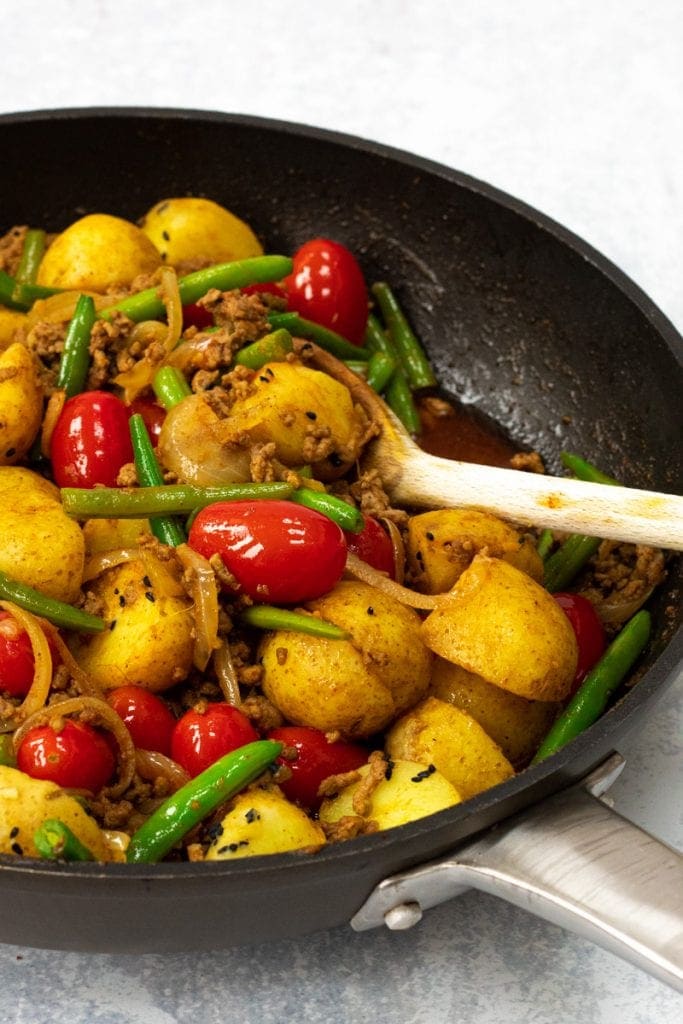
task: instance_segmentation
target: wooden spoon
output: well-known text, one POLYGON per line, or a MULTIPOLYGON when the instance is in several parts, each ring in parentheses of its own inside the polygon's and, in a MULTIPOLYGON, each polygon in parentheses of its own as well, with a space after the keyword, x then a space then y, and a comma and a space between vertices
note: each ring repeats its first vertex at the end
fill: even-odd
POLYGON ((683 551, 683 498, 675 495, 549 476, 440 458, 422 451, 381 398, 356 374, 334 357, 309 341, 295 338, 295 350, 306 360, 344 383, 380 428, 379 436, 371 442, 364 458, 364 467, 379 470, 387 494, 399 505, 418 507, 474 507, 521 524, 683 551))

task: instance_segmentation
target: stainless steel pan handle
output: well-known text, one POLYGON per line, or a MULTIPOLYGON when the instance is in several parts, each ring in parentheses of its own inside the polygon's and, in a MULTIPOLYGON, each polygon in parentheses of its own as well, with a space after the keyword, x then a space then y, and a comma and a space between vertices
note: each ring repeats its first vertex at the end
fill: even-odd
POLYGON ((683 992, 683 857, 614 811, 600 798, 624 765, 623 757, 615 755, 582 782, 499 824, 479 838, 437 861, 389 878, 380 883, 351 921, 354 930, 364 930, 383 923, 393 929, 407 928, 420 921, 422 911, 472 888, 500 897, 536 915, 586 937, 683 992))

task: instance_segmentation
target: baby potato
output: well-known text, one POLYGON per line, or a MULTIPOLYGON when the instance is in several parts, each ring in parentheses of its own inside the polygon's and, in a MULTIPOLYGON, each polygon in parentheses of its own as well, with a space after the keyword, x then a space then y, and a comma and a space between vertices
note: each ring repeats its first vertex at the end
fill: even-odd
POLYGON ((224 207, 209 199, 185 197, 166 199, 158 202, 145 214, 140 223, 141 229, 154 245, 165 262, 173 266, 183 262, 200 260, 215 264, 262 255, 263 250, 257 238, 249 226, 224 207))
POLYGON ((489 683, 479 676, 441 658, 436 658, 434 665, 429 691, 431 695, 468 713, 500 747, 507 758, 517 770, 528 763, 557 715, 560 706, 557 702, 531 701, 489 683))
POLYGON ((514 770, 500 748, 471 716, 452 705, 433 697, 428 697, 395 722, 386 737, 386 750, 391 758, 415 761, 426 765, 433 764, 440 773, 453 784, 465 800, 514 775, 514 770))
POLYGON ((510 563, 540 582, 543 576, 543 564, 530 535, 521 533, 494 515, 473 509, 446 509, 426 512, 409 519, 406 552, 411 576, 417 589, 428 594, 443 593, 450 589, 478 552, 485 549, 488 555, 510 563))
POLYGON ((26 314, 19 311, 11 310, 0 305, 0 350, 5 348, 13 342, 15 337, 15 333, 17 329, 28 325, 28 318, 26 314))
POLYGON ((421 632, 424 643, 437 654, 498 686, 531 700, 560 701, 569 695, 576 670, 578 651, 574 632, 565 614, 550 594, 525 573, 506 562, 478 554, 450 591, 424 621, 421 632))
MULTIPOLYGON (((370 806, 366 814, 360 816, 376 822, 379 829, 383 830, 402 825, 462 802, 463 797, 456 787, 450 782, 431 764, 396 759, 392 761, 390 777, 380 782, 369 797, 370 806)), ((321 820, 326 823, 336 822, 347 816, 358 816, 353 806, 353 799, 361 780, 345 787, 337 796, 323 800, 319 814, 321 820)), ((364 765, 358 770, 361 778, 366 777, 372 769, 370 765, 364 765)))
POLYGON ((71 604, 79 597, 83 574, 84 556, 84 540, 80 526, 66 515, 60 502, 58 489, 32 471, 18 467, 0 466, 0 570, 13 578, 50 596, 71 604))
POLYGON ((87 813, 76 799, 65 792, 52 782, 34 779, 11 767, 0 766, 0 853, 23 855, 29 857, 39 857, 33 838, 35 832, 46 819, 60 819, 90 851, 96 859, 104 861, 112 859, 103 834, 93 818, 87 813))
POLYGON ((73 223, 53 241, 43 257, 38 274, 38 283, 45 286, 102 293, 120 286, 128 286, 138 274, 152 274, 163 262, 159 252, 144 232, 131 222, 106 214, 90 214, 73 223))
POLYGON ((347 737, 360 738, 369 736, 385 727, 394 717, 414 704, 426 693, 429 682, 431 655, 420 639, 420 620, 417 613, 364 583, 341 581, 329 594, 306 605, 308 609, 348 631, 352 639, 340 641, 308 636, 299 632, 277 631, 266 635, 260 646, 263 692, 290 722, 330 731, 338 730, 347 737))
POLYGON ((0 465, 11 465, 21 460, 29 450, 41 426, 43 411, 43 393, 38 374, 38 367, 35 357, 21 343, 13 343, 0 354, 0 465))
POLYGON ((122 548, 132 548, 137 546, 141 535, 150 535, 149 519, 93 519, 85 522, 83 527, 86 555, 91 555, 122 548))
POLYGON ((232 802, 230 809, 220 823, 218 834, 206 853, 205 860, 229 860, 246 856, 272 854, 293 850, 317 848, 325 844, 326 840, 322 828, 308 817, 304 811, 288 801, 277 787, 267 788, 256 787, 237 796, 232 802))
POLYGON ((105 691, 127 684, 135 684, 154 692, 163 691, 183 680, 192 667, 194 622, 190 601, 169 563, 163 562, 146 551, 141 557, 106 571, 89 585, 94 597, 102 603, 101 616, 109 625, 109 629, 91 636, 80 634, 74 643, 73 654, 83 670, 105 691))

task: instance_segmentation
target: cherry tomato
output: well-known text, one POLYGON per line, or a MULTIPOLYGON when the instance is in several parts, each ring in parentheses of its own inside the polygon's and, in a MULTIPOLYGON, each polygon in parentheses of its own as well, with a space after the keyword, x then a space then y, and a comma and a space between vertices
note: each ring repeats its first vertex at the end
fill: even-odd
POLYGON ((66 720, 62 729, 58 732, 49 725, 39 726, 29 731, 21 742, 17 752, 17 767, 32 778, 49 780, 64 788, 86 789, 96 794, 108 781, 114 772, 116 759, 103 735, 89 725, 78 721, 66 720))
POLYGON ((331 329, 355 344, 362 345, 368 316, 368 302, 366 285, 360 267, 352 253, 340 243, 324 238, 315 238, 305 243, 293 256, 293 273, 285 280, 288 296, 288 308, 304 317, 331 329))
POLYGON ((364 529, 359 533, 354 534, 349 531, 344 531, 348 550, 352 552, 375 569, 386 572, 393 580, 395 576, 395 566, 393 544, 388 534, 376 519, 366 516, 364 529))
POLYGON ((136 747, 159 752, 169 756, 171 751, 171 739, 176 721, 168 707, 160 697, 142 687, 134 685, 125 685, 110 691, 107 695, 108 702, 126 725, 136 747))
POLYGON ((194 325, 199 331, 214 326, 213 315, 204 307, 194 303, 183 306, 183 328, 187 328, 194 325))
POLYGON ((576 636, 579 652, 578 664, 574 681, 574 691, 578 688, 588 672, 603 654, 606 644, 602 623, 592 603, 581 595, 567 592, 559 592, 552 595, 565 613, 573 628, 576 636))
POLYGON ((242 589, 255 601, 290 604, 313 599, 329 591, 341 577, 346 559, 346 544, 343 532, 337 524, 316 511, 283 500, 219 502, 206 507, 197 514, 190 530, 188 545, 209 559, 217 552, 242 589))
POLYGON ((123 465, 134 460, 128 425, 129 410, 115 395, 102 391, 89 391, 74 396, 66 401, 54 428, 51 441, 51 456, 54 479, 58 486, 91 488, 98 484, 115 486, 118 473, 123 465))
MULTIPOLYGON (((3 610, 0 613, 0 691, 15 697, 25 697, 29 690, 34 676, 35 662, 31 643, 27 633, 9 613, 3 610)), ((48 643, 54 664, 59 664, 61 659, 52 639, 48 636, 48 643)))
POLYGON ((163 424, 166 416, 166 410, 152 398, 143 396, 135 398, 127 408, 129 415, 139 413, 142 417, 153 445, 156 447, 161 430, 163 424))
POLYGON ((171 755, 193 778, 224 755, 259 738, 255 730, 245 715, 233 706, 222 703, 212 703, 202 712, 193 709, 185 713, 175 725, 171 742, 171 755))
POLYGON ((321 782, 327 777, 352 771, 366 763, 369 752, 359 745, 341 741, 329 742, 322 731, 308 727, 286 726, 269 731, 268 738, 281 742, 287 746, 296 748, 297 756, 295 760, 279 757, 278 762, 289 767, 293 776, 279 785, 288 798, 309 809, 316 810, 322 801, 317 794, 321 782))
POLYGON ((265 282, 263 283, 257 283, 246 286, 240 289, 244 294, 258 294, 265 293, 274 295, 284 299, 287 299, 287 293, 282 286, 275 282, 265 282))

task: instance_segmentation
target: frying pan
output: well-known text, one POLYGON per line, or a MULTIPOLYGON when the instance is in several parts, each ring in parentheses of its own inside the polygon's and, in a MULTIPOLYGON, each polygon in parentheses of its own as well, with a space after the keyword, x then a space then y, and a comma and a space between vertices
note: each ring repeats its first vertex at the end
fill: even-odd
MULTIPOLYGON (((580 452, 626 484, 676 492, 681 489, 681 413, 683 343, 669 322, 629 279, 581 240, 525 204, 456 171, 381 145, 320 130, 254 118, 183 110, 91 109, 0 116, 1 230, 19 222, 61 229, 78 216, 99 210, 136 218, 161 197, 193 193, 216 198, 248 221, 273 252, 290 252, 309 236, 333 236, 357 252, 369 280, 388 279, 430 354, 443 389, 500 423, 521 446, 540 450, 551 472, 561 472, 557 454, 563 447, 580 452)), ((474 884, 588 935, 672 984, 681 976, 681 864, 677 855, 610 811, 600 797, 621 764, 615 749, 681 673, 683 642, 679 601, 680 559, 652 603, 654 638, 635 676, 603 719, 548 760, 464 804, 402 827, 324 849, 317 855, 286 854, 224 863, 144 866, 40 863, 3 857, 0 866, 0 941, 50 948, 129 953, 210 949, 299 935, 349 922, 359 929, 383 922, 406 928, 429 906, 474 884)))

